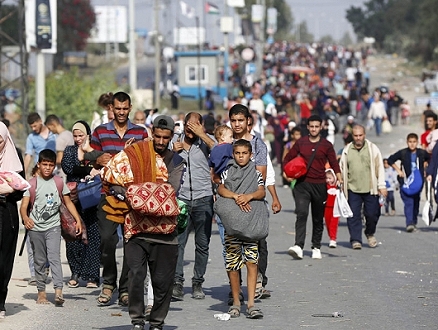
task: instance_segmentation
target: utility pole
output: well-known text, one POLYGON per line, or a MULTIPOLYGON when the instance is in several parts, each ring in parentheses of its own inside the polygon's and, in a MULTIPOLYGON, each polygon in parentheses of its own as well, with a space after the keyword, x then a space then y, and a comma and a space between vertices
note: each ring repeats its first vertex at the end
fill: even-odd
POLYGON ((256 63, 257 73, 256 73, 259 78, 263 70, 263 54, 265 38, 265 26, 266 0, 257 0, 257 4, 262 6, 262 11, 263 13, 262 18, 260 24, 260 28, 256 51, 257 49, 257 59, 256 63))
POLYGON ((161 73, 160 54, 160 47, 159 20, 159 0, 155 0, 154 12, 155 16, 155 108, 160 109, 160 77, 161 73))
POLYGON ((199 16, 196 16, 195 19, 196 19, 197 35, 197 45, 198 43, 197 52, 197 69, 198 90, 199 106, 199 110, 202 110, 202 106, 203 102, 202 103, 201 84, 201 56, 200 52, 201 52, 200 32, 199 16))
POLYGON ((134 13, 135 11, 134 4, 134 0, 129 0, 129 77, 130 93, 137 89, 137 70, 136 57, 135 36, 134 13))

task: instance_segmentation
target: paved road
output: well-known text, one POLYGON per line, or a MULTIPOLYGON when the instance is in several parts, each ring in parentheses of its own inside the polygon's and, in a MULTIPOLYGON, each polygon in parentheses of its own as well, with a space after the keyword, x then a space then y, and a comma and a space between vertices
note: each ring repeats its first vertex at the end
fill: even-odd
MULTIPOLYGON (((396 203, 397 215, 393 217, 381 217, 376 234, 379 244, 377 248, 371 249, 366 246, 360 251, 350 249, 348 230, 344 219, 340 222, 338 248, 329 250, 327 233, 323 236, 322 260, 310 259, 310 238, 306 243, 304 260, 293 260, 286 251, 294 242, 294 207, 290 190, 277 187, 283 207, 281 214, 272 216, 268 240, 269 256, 268 274, 269 280, 267 288, 272 291, 272 298, 257 302, 266 316, 260 320, 248 320, 244 316, 228 321, 217 321, 213 315, 227 311, 226 301, 229 289, 221 254, 222 248, 216 226, 212 235, 210 259, 204 285, 206 299, 201 301, 190 299, 190 281, 194 260, 194 250, 193 237, 190 237, 186 251, 185 266, 186 278, 185 301, 172 303, 170 312, 166 320, 165 330, 201 330, 213 328, 234 330, 250 328, 276 330, 305 328, 322 329, 438 329, 438 223, 434 223, 429 229, 419 221, 419 232, 409 234, 405 232, 402 204, 397 192, 396 203), (345 317, 339 318, 313 317, 317 314, 329 314, 340 311, 345 317)), ((36 287, 27 287, 28 270, 26 257, 17 257, 7 303, 7 318, 0 321, 0 330, 31 329, 89 329, 130 330, 130 319, 126 308, 121 308, 115 303, 108 307, 97 307, 95 300, 100 290, 81 287, 74 289, 64 288, 66 302, 63 308, 36 305, 36 287)), ((380 147, 384 158, 405 145, 405 137, 410 131, 422 133, 418 119, 414 117, 410 126, 396 127, 391 134, 376 138, 372 131, 367 136, 380 147)), ((63 257, 64 278, 67 283, 70 273, 65 257, 63 257)), ((48 284, 49 301, 54 299, 52 286, 48 284)), ((338 136, 337 149, 342 145, 338 136)), ((118 261, 122 252, 118 249, 118 261)), ((308 233, 312 230, 309 222, 308 233)))
MULTIPOLYGON (((218 321, 212 315, 227 311, 226 299, 229 288, 221 257, 221 244, 215 225, 211 243, 211 251, 205 285, 206 299, 201 301, 190 299, 190 279, 185 286, 185 301, 172 303, 170 312, 166 320, 165 330, 183 329, 198 330, 216 327, 220 329, 241 329, 251 327, 255 329, 294 329, 311 327, 317 329, 438 329, 438 243, 438 223, 427 229, 420 221, 418 232, 410 234, 405 232, 400 197, 396 200, 397 215, 393 217, 381 217, 376 236, 380 245, 374 249, 365 246, 361 251, 351 250, 345 220, 341 221, 339 232, 339 246, 335 249, 327 248, 328 236, 324 233, 321 261, 310 259, 310 239, 306 243, 304 260, 294 260, 285 252, 294 242, 294 209, 290 191, 279 186, 278 190, 284 210, 271 218, 269 243, 268 289, 272 290, 272 298, 257 302, 266 316, 261 320, 248 320, 244 316, 228 321, 218 321), (330 314, 337 311, 343 313, 343 318, 314 317, 313 314, 330 314)), ((35 305, 36 288, 27 286, 27 257, 17 257, 7 303, 7 318, 0 322, 0 330, 23 329, 93 329, 130 330, 130 319, 126 308, 121 308, 115 304, 109 307, 97 307, 95 300, 99 290, 81 287, 76 289, 64 288, 66 302, 63 308, 35 305)), ((400 127, 388 136, 376 138, 369 134, 386 155, 402 146, 404 138, 409 130, 419 131, 419 124, 408 127, 400 127)), ((194 256, 193 238, 190 237, 186 253, 185 277, 191 278, 194 256)), ((66 282, 70 274, 67 263, 63 257, 64 277, 66 282)), ((53 300, 53 289, 48 285, 49 300, 53 300)))

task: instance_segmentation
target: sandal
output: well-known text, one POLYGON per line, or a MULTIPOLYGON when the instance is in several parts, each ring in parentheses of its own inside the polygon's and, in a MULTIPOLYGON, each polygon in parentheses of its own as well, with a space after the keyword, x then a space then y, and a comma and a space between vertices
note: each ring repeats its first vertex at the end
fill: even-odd
POLYGON ((270 298, 271 296, 271 292, 263 287, 262 286, 262 290, 261 295, 259 299, 263 299, 270 298))
POLYGON ((258 319, 263 318, 263 314, 260 308, 254 306, 247 309, 247 318, 254 319, 258 319))
POLYGON ((97 299, 98 305, 99 306, 109 306, 111 303, 111 299, 115 288, 109 285, 103 285, 102 289, 97 299))
POLYGON ((58 307, 62 307, 65 301, 65 300, 61 295, 57 295, 55 298, 55 306, 58 307))
POLYGON ((232 307, 231 305, 228 311, 228 315, 229 314, 231 318, 236 318, 240 316, 240 312, 241 306, 236 305, 232 305, 232 307))
POLYGON ((79 287, 79 276, 76 274, 72 274, 71 278, 70 279, 67 284, 69 288, 75 288, 79 287))
POLYGON ((148 321, 150 320, 150 316, 151 312, 153 306, 151 305, 147 305, 146 309, 145 310, 145 320, 148 321))
POLYGON ((127 307, 129 302, 129 298, 127 297, 129 297, 127 292, 124 292, 120 294, 118 303, 120 306, 127 307))
POLYGON ((90 281, 88 283, 87 281, 86 288, 98 288, 98 286, 96 282, 90 281))

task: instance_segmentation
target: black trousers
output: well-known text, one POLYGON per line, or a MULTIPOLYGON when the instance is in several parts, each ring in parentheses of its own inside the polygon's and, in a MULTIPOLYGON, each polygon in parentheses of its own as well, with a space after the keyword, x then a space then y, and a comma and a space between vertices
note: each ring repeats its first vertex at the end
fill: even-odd
POLYGON ((307 220, 309 212, 309 203, 311 206, 311 211, 313 228, 312 233, 312 248, 320 248, 324 226, 323 228, 323 219, 325 207, 325 202, 327 198, 327 191, 325 183, 318 184, 305 182, 297 182, 294 188, 293 193, 295 200, 296 210, 295 208, 296 217, 295 230, 296 234, 294 243, 304 249, 307 220))
POLYGON ((267 266, 268 262, 268 251, 266 238, 261 240, 258 243, 259 256, 258 265, 258 270, 260 274, 261 274, 263 278, 262 283, 263 288, 267 285, 268 279, 266 275, 267 266))
MULTIPOLYGON (((106 216, 106 212, 101 209, 106 204, 105 195, 102 195, 97 211, 98 225, 101 239, 100 243, 101 261, 103 268, 102 272, 103 284, 111 286, 116 289, 117 285, 117 274, 116 251, 116 247, 119 240, 117 230, 120 224, 107 219, 106 216)), ((124 253, 122 268, 119 283, 119 295, 128 291, 128 269, 126 264, 125 251, 124 253)))
POLYGON ((168 313, 172 296, 173 286, 177 260, 178 252, 178 245, 152 243, 138 237, 132 237, 125 245, 126 259, 129 270, 128 292, 129 296, 129 314, 133 324, 145 324, 144 282, 147 272, 147 267, 149 267, 154 297, 154 301, 150 316, 150 326, 163 328, 164 320, 168 313))
POLYGON ((0 206, 0 311, 5 311, 5 302, 8 291, 8 286, 12 273, 16 249, 19 227, 19 220, 16 202, 10 202, 8 201, 0 206))

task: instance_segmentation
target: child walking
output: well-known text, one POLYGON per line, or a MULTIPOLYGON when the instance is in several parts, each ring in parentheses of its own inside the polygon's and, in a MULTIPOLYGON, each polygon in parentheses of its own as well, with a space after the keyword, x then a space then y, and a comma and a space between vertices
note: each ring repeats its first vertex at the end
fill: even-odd
POLYGON ((418 135, 414 133, 407 134, 407 143, 408 147, 400 150, 388 158, 388 164, 394 168, 398 174, 400 185, 400 194, 404 204, 404 212, 406 220, 406 232, 412 232, 416 231, 417 219, 419 212, 420 197, 424 181, 424 170, 425 164, 429 161, 430 157, 429 153, 423 149, 418 149, 418 135), (404 187, 404 180, 410 181, 408 189, 404 187), (414 180, 407 180, 410 176, 412 172, 414 175, 414 180), (397 161, 402 162, 400 167, 396 164, 397 161))
POLYGON ((336 176, 333 170, 330 168, 326 170, 326 178, 327 194, 327 198, 325 208, 324 215, 326 226, 330 241, 329 242, 329 248, 337 248, 337 234, 339 219, 339 217, 333 217, 333 211, 336 197, 337 187, 337 181, 336 176))
POLYGON ((69 196, 70 192, 65 183, 63 184, 62 195, 63 201, 61 200, 53 174, 56 164, 56 153, 49 149, 44 149, 39 153, 37 182, 34 204, 30 206, 30 193, 28 189, 24 194, 20 210, 24 225, 28 232, 34 257, 35 274, 37 285, 38 295, 36 304, 49 304, 47 298, 45 285, 47 276, 45 272, 46 261, 49 261, 55 292, 55 306, 61 307, 64 302, 62 291, 63 285, 63 278, 60 254, 61 233, 60 214, 59 208, 62 202, 64 203, 76 221, 76 232, 79 236, 82 231, 80 217, 76 209, 69 196), (31 209, 28 214, 28 205, 31 209))
POLYGON ((385 208, 385 214, 387 217, 390 213, 390 215, 394 216, 396 212, 395 209, 395 203, 394 192, 398 183, 397 180, 397 174, 395 170, 388 163, 388 159, 383 159, 385 171, 385 181, 388 194, 387 193, 385 208), (389 214, 389 211, 389 207, 391 207, 391 210, 389 214))
MULTIPOLYGON (((226 199, 233 199, 242 212, 255 212, 257 216, 263 217, 263 212, 256 213, 254 202, 263 203, 263 207, 267 207, 264 203, 265 191, 263 178, 261 173, 257 171, 253 162, 251 162, 252 150, 251 142, 241 139, 234 143, 233 148, 233 155, 234 161, 233 166, 223 172, 221 176, 221 181, 218 188, 218 194, 226 199), (257 186, 256 190, 249 193, 250 188, 246 189, 247 193, 240 193, 227 189, 231 185, 237 187, 247 186, 249 182, 251 187, 257 186)), ((225 232, 226 269, 230 280, 233 302, 228 311, 232 318, 240 317, 241 302, 240 297, 241 292, 239 271, 245 263, 247 270, 247 289, 248 293, 247 310, 247 318, 255 319, 262 318, 263 314, 259 307, 255 307, 255 296, 259 257, 258 242, 245 240, 230 235, 225 232)), ((218 207, 214 209, 222 216, 222 212, 228 212, 218 207)), ((266 221, 268 221, 268 214, 266 214, 266 221)), ((239 221, 238 217, 234 221, 239 221)))

